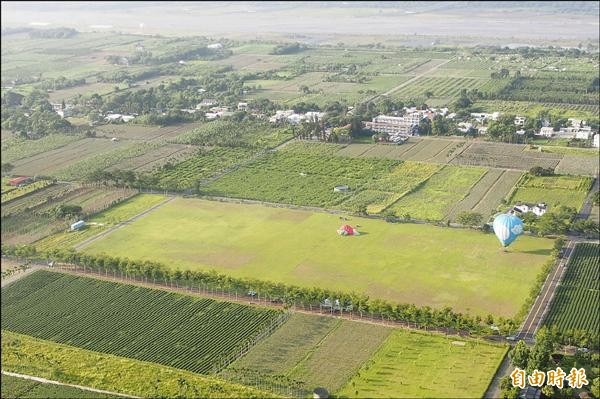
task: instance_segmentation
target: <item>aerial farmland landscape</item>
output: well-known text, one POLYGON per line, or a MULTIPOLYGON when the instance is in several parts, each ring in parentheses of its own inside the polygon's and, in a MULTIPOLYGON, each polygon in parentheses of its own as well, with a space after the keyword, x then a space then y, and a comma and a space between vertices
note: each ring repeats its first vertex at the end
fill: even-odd
POLYGON ((600 398, 600 35, 599 2, 244 2, 5 2, 1 6, 1 398, 600 398))

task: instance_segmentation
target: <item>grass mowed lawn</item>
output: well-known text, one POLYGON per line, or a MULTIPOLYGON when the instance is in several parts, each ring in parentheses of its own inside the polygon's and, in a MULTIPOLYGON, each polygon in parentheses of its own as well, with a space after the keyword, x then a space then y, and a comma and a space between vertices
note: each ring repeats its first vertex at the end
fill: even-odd
POLYGON ((454 338, 403 330, 395 330, 379 350, 360 370, 356 375, 338 394, 343 397, 354 398, 384 398, 389 397, 402 398, 483 397, 486 390, 507 348, 470 340, 463 340, 454 338))
POLYGON ((552 240, 522 236, 512 245, 507 253, 503 252, 495 236, 474 231, 410 224, 391 224, 380 220, 352 217, 349 222, 341 221, 338 215, 252 205, 245 205, 192 199, 178 198, 86 247, 85 251, 123 257, 160 261, 175 269, 212 269, 238 277, 243 276, 307 286, 317 286, 350 291, 364 292, 371 296, 399 302, 438 307, 448 305, 459 311, 468 311, 475 314, 513 316, 527 297, 535 279, 549 255, 553 244, 552 240), (358 226, 363 235, 356 237, 337 236, 336 230, 343 222, 358 226))

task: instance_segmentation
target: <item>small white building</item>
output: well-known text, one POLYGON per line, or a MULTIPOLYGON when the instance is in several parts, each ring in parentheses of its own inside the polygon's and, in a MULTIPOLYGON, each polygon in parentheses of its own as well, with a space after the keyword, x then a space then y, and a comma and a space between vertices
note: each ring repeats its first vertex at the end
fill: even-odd
POLYGON ((248 103, 244 102, 239 102, 237 106, 237 110, 240 111, 247 111, 248 109, 248 103))
POLYGON ((547 207, 548 206, 544 203, 539 203, 541 204, 533 205, 524 204, 514 205, 513 210, 519 213, 529 213, 529 212, 533 213, 537 216, 539 217, 546 213, 547 207))
POLYGON ((209 49, 219 49, 223 48, 223 45, 220 43, 213 43, 215 44, 211 44, 206 47, 209 49))
POLYGON ((71 224, 70 228, 72 232, 73 231, 79 230, 85 226, 85 222, 82 220, 81 220, 71 224))
POLYGON ((350 187, 345 185, 338 185, 340 186, 335 186, 333 191, 336 192, 348 192, 350 191, 350 187))
POLYGON ((536 135, 546 137, 551 137, 554 135, 554 131, 553 127, 549 126, 543 126, 545 127, 541 127, 538 133, 536 133, 536 135))
POLYGON ((515 125, 523 127, 524 126, 526 121, 526 117, 520 116, 516 116, 514 120, 514 123, 515 125))
POLYGON ((594 135, 592 143, 592 146, 596 148, 600 148, 600 133, 599 135, 598 133, 594 135))
POLYGON ((206 119, 211 120, 213 120, 219 117, 220 116, 216 113, 212 112, 206 112, 205 115, 206 119))

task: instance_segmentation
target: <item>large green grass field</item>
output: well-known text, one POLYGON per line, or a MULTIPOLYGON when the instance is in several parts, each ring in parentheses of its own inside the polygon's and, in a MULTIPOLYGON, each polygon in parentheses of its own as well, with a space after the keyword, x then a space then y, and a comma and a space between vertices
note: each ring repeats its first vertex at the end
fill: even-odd
POLYGON ((402 398, 434 398, 483 397, 492 377, 503 358, 507 348, 474 341, 466 341, 453 338, 402 330, 395 330, 380 349, 359 371, 356 375, 338 394, 343 397, 354 398, 383 398, 387 397, 402 398))
POLYGON ((353 217, 343 222, 338 215, 252 205, 247 205, 178 198, 86 247, 86 252, 163 262, 174 269, 212 269, 238 277, 243 276, 307 286, 317 286, 343 290, 364 292, 371 296, 399 302, 440 307, 448 305, 457 310, 482 315, 490 313, 503 316, 513 316, 525 300, 536 277, 549 256, 553 244, 551 240, 522 236, 505 253, 494 235, 473 231, 412 224, 390 224, 381 220, 353 217), (362 236, 344 237, 337 235, 336 229, 345 222, 357 227, 362 236))

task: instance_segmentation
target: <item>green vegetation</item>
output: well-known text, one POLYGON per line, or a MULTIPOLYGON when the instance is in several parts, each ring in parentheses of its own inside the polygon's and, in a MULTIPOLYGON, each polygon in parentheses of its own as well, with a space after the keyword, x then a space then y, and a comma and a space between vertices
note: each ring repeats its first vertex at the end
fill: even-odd
POLYGON ((166 365, 201 373, 214 372, 221 362, 252 342, 255 337, 276 320, 280 312, 207 299, 203 299, 162 291, 44 271, 38 271, 2 289, 2 325, 3 329, 82 348, 166 365))
POLYGON ((250 352, 230 366, 228 373, 238 373, 243 374, 243 370, 253 370, 265 375, 283 375, 294 381, 300 381, 306 389, 319 386, 325 387, 331 392, 336 392, 353 376, 358 369, 374 352, 391 332, 391 328, 364 323, 296 313, 280 328, 269 337, 254 347, 250 352))
POLYGON ((507 348, 477 341, 432 335, 411 331, 395 330, 379 350, 359 371, 339 393, 342 396, 350 398, 377 397, 417 398, 444 397, 482 397, 506 352, 507 348))
POLYGON ((472 187, 487 171, 482 168, 464 168, 452 166, 446 166, 434 175, 415 191, 403 197, 389 208, 398 216, 424 220, 439 220, 443 219, 452 206, 464 198, 472 187))
POLYGON ((545 203, 548 205, 550 210, 561 205, 573 208, 577 210, 581 208, 590 188, 592 183, 592 179, 588 177, 564 176, 557 175, 553 176, 534 176, 527 174, 517 183, 517 188, 508 199, 509 203, 513 204, 521 202, 534 204, 545 203))
POLYGON ((3 397, 12 399, 29 398, 43 398, 47 399, 51 398, 70 399, 94 399, 119 398, 119 396, 89 391, 71 387, 39 382, 22 378, 6 375, 2 375, 1 382, 1 389, 3 397))
POLYGON ((172 397, 177 396, 195 398, 200 397, 213 398, 257 398, 272 397, 273 395, 240 385, 228 383, 219 379, 152 363, 95 352, 2 330, 2 364, 3 370, 36 376, 65 383, 86 386, 109 391, 144 397, 172 397))
POLYGON ((364 292, 371 296, 399 302, 438 307, 449 306, 484 316, 488 313, 507 316, 513 315, 524 301, 530 286, 540 270, 552 247, 552 241, 524 236, 519 238, 508 253, 500 253, 496 237, 479 232, 411 224, 392 224, 377 220, 355 217, 343 222, 335 215, 252 205, 243 205, 178 198, 138 220, 91 244, 84 252, 163 262, 173 268, 214 269, 236 277, 253 277, 309 287, 315 286, 364 292), (335 230, 343 223, 361 226, 357 229, 364 234, 357 237, 339 237, 335 230), (310 232, 298 240, 299 232, 310 232), (160 231, 170 231, 167 237, 160 231))
POLYGON ((165 197, 161 195, 145 194, 139 194, 97 214, 87 221, 87 226, 77 231, 61 231, 36 242, 36 247, 41 250, 46 250, 54 248, 61 248, 70 247, 84 240, 94 236, 119 223, 123 222, 148 209, 164 201, 165 197))
POLYGON ((141 180, 145 179, 149 186, 161 189, 177 191, 190 190, 197 188, 200 181, 211 177, 240 162, 248 159, 255 154, 255 151, 243 148, 218 148, 200 149, 195 156, 174 165, 168 163, 164 165, 148 177, 140 177, 141 180))
POLYGON ((39 180, 20 187, 14 189, 2 194, 1 199, 3 205, 8 202, 18 198, 42 189, 54 183, 49 180, 39 180))
POLYGON ((545 320, 546 325, 557 327, 562 336, 564 341, 580 342, 585 340, 588 345, 597 340, 600 323, 598 317, 597 310, 600 305, 600 271, 599 257, 600 245, 591 243, 580 243, 577 244, 568 264, 566 273, 561 284, 557 287, 557 291, 548 314, 545 320))

